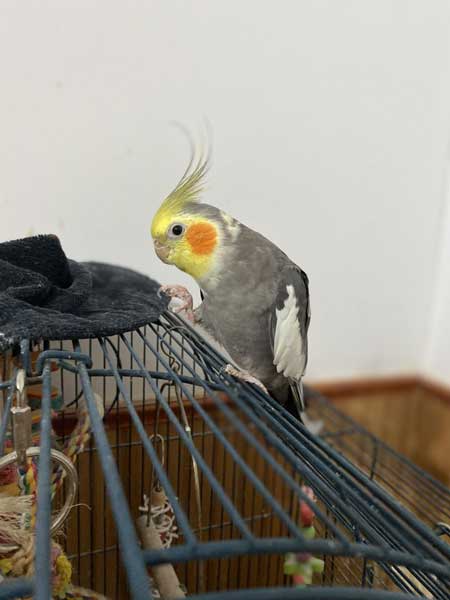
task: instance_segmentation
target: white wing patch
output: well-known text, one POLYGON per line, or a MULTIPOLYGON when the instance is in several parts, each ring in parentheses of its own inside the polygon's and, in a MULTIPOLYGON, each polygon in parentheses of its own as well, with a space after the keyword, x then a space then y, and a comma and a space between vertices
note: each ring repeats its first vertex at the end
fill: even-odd
POLYGON ((299 380, 303 374, 305 362, 305 356, 303 350, 303 342, 297 317, 299 309, 297 303, 294 288, 291 284, 286 286, 288 296, 282 309, 276 309, 276 325, 274 339, 274 358, 273 363, 276 367, 278 373, 283 373, 284 376, 299 380))

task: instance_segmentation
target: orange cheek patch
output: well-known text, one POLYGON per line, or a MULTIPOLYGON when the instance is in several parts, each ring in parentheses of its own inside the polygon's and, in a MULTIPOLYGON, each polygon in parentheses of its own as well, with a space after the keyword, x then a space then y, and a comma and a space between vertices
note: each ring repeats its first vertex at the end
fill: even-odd
POLYGON ((186 232, 186 238, 191 247, 193 252, 200 255, 206 255, 212 252, 217 243, 217 233, 215 227, 208 223, 197 223, 189 227, 186 232))

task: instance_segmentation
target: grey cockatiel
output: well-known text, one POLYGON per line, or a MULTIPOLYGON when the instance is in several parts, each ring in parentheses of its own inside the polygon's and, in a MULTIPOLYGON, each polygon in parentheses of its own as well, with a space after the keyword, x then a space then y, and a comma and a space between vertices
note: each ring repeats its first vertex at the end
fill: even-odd
POLYGON ((193 276, 200 286, 203 302, 192 312, 192 298, 187 291, 179 286, 164 286, 165 292, 183 299, 183 305, 195 322, 207 330, 212 337, 224 347, 238 367, 259 380, 280 403, 291 405, 293 400, 299 414, 303 411, 302 377, 306 369, 308 350, 307 335, 310 318, 308 276, 276 246, 263 236, 247 227, 217 208, 200 203, 199 199, 208 165, 207 160, 199 160, 194 166, 190 165, 174 191, 166 198, 154 217, 151 230, 156 252, 161 260, 174 265, 193 276))

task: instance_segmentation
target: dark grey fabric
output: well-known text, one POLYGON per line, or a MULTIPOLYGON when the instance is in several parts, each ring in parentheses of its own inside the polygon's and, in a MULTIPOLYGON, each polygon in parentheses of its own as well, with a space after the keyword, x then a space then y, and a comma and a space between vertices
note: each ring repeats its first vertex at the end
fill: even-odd
POLYGON ((80 263, 67 259, 58 238, 51 234, 0 243, 0 352, 24 338, 39 340, 86 338, 105 336, 132 330, 157 319, 168 304, 167 296, 159 297, 157 293, 160 284, 146 276, 122 267, 92 262, 80 263))

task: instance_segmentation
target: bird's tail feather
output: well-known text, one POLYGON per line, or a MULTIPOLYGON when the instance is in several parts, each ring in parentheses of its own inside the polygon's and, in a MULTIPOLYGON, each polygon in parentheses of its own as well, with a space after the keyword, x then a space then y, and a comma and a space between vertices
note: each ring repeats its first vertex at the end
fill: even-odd
POLYGON ((301 418, 301 414, 305 411, 304 395, 303 386, 302 380, 298 381, 292 381, 290 384, 292 395, 298 414, 301 418))
POLYGON ((312 420, 307 416, 303 385, 301 380, 298 382, 295 381, 291 383, 290 388, 291 393, 288 401, 285 405, 285 408, 292 414, 298 417, 298 418, 310 432, 316 435, 323 429, 323 420, 312 420))

